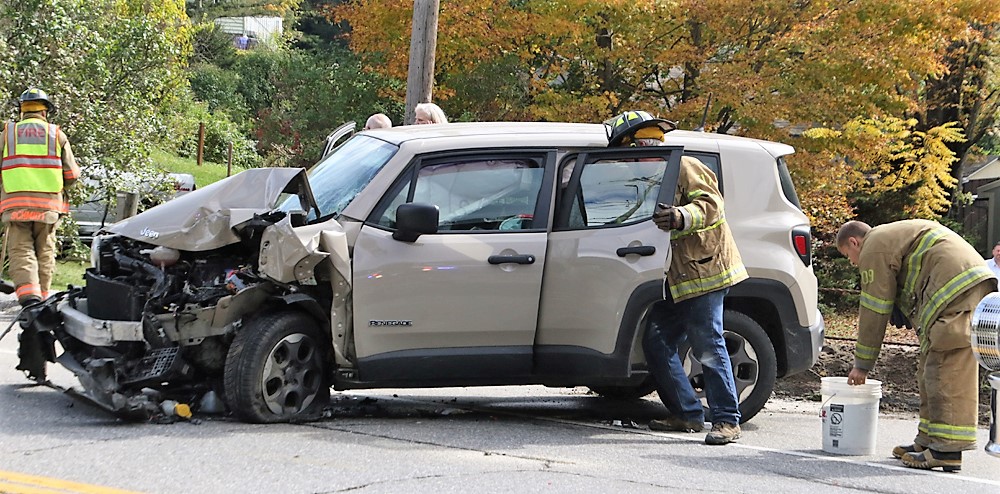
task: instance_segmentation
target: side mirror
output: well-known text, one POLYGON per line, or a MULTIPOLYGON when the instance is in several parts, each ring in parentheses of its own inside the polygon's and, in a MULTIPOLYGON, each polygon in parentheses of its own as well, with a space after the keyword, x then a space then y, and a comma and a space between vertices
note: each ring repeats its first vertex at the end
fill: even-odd
POLYGON ((396 211, 396 231, 392 234, 393 239, 405 242, 414 242, 423 234, 430 234, 438 232, 439 211, 438 207, 433 205, 420 203, 408 203, 399 205, 396 211))

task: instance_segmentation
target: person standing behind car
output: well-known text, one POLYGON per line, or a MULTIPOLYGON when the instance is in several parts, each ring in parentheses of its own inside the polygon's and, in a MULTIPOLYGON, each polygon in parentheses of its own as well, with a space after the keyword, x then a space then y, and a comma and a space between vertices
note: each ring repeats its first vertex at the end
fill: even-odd
POLYGON ((987 265, 996 277, 1000 278, 1000 242, 997 242, 992 251, 992 257, 986 261, 987 265))
POLYGON ((392 122, 389 117, 382 113, 377 113, 370 116, 367 120, 363 130, 366 130, 382 128, 392 128, 392 122))
POLYGON ((63 194, 64 188, 74 184, 80 175, 68 138, 57 125, 48 123, 47 118, 54 107, 45 92, 31 87, 19 96, 21 121, 7 123, 3 132, 3 155, 0 176, 0 217, 5 225, 5 243, 10 262, 9 272, 15 285, 18 302, 23 306, 30 305, 47 297, 55 267, 56 245, 56 231, 61 215, 68 213, 68 204, 63 194))
POLYGON ((940 467, 947 472, 961 470, 962 451, 975 449, 978 412, 978 365, 972 350, 970 336, 972 316, 979 302, 997 287, 997 279, 984 264, 978 252, 959 235, 939 223, 914 218, 873 227, 861 221, 849 221, 840 227, 836 239, 838 251, 859 269, 861 290, 855 362, 847 377, 848 385, 862 385, 875 365, 894 306, 915 326, 920 342, 916 376, 920 397, 918 432, 912 444, 896 446, 891 453, 907 467, 925 469, 940 467))
MULTIPOLYGON (((672 254, 665 270, 664 300, 654 305, 649 314, 649 326, 643 340, 644 352, 660 396, 670 415, 666 419, 650 421, 649 427, 654 430, 697 432, 702 430, 705 419, 703 408, 684 370, 678 345, 686 335, 695 356, 702 364, 712 430, 705 437, 705 444, 723 445, 736 440, 741 436, 739 403, 729 355, 723 336, 723 301, 730 287, 748 277, 733 236, 725 219, 724 204, 715 174, 697 159, 685 155, 681 160, 673 206, 658 205, 652 219, 660 229, 670 233, 672 254)), ((674 129, 674 123, 653 117, 645 111, 630 111, 613 118, 609 146, 657 146, 662 144, 664 133, 674 129)))
POLYGON ((437 124, 448 123, 448 119, 442 109, 437 104, 426 102, 428 103, 420 103, 415 106, 414 111, 415 118, 413 123, 418 125, 425 124, 437 124))

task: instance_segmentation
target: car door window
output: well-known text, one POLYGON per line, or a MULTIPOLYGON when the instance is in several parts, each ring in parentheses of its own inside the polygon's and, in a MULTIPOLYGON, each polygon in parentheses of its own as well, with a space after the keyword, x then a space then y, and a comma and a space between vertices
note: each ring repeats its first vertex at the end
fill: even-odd
POLYGON ((650 219, 658 202, 672 203, 683 146, 657 146, 630 148, 594 150, 566 156, 560 164, 558 200, 556 206, 556 216, 553 226, 555 230, 574 230, 615 227, 636 224, 650 219), (669 184, 666 190, 660 186, 665 182, 669 184))
POLYGON ((401 204, 408 202, 433 204, 439 208, 439 232, 476 230, 497 231, 526 230, 535 228, 534 218, 544 174, 543 162, 539 159, 524 157, 492 157, 488 158, 464 158, 440 160, 426 164, 418 169, 415 180, 402 185, 385 207, 377 223, 388 228, 395 228, 395 210, 401 204))
MULTIPOLYGON (((579 187, 571 197, 565 197, 573 203, 570 210, 568 225, 572 229, 631 224, 651 218, 667 162, 660 158, 624 159, 606 159, 587 164, 582 170, 580 176, 579 187)), ((563 176, 571 174, 564 168, 563 176)))

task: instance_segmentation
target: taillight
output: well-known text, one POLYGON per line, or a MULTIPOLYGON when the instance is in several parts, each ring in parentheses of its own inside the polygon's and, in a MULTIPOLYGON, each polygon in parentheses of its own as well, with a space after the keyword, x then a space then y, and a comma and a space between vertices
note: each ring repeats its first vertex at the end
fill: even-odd
POLYGON ((792 244, 797 254, 805 265, 808 266, 811 264, 811 234, 808 228, 796 228, 792 230, 792 244))

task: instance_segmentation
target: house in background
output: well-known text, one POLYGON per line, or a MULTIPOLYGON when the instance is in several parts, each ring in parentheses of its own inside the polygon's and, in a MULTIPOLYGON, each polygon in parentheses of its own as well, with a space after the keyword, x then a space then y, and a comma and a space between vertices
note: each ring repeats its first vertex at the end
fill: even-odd
POLYGON ((989 257, 993 246, 1000 240, 1000 156, 992 155, 983 157, 976 162, 968 164, 962 179, 962 191, 971 194, 974 200, 971 205, 965 207, 962 216, 962 222, 966 231, 975 235, 979 239, 974 246, 985 257, 989 257))
POLYGON ((247 49, 252 48, 258 44, 271 44, 281 37, 283 29, 283 19, 278 17, 244 16, 242 17, 220 17, 213 20, 220 30, 233 36, 234 44, 238 49, 247 49))

